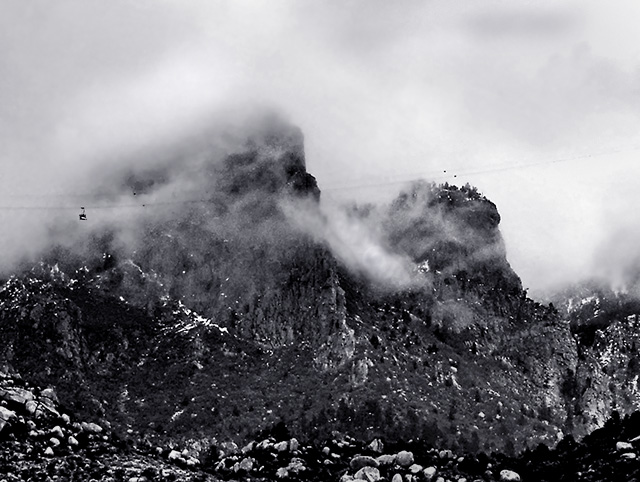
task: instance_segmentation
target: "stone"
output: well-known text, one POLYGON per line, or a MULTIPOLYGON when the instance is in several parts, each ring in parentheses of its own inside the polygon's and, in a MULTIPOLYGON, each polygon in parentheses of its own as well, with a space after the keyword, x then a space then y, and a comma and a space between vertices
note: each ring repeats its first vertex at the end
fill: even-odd
POLYGON ((241 450, 242 454, 246 454, 250 452, 254 449, 255 445, 255 443, 256 442, 252 441, 251 442, 244 446, 241 450))
POLYGON ((10 388, 0 388, 0 399, 15 403, 22 405, 26 405, 27 402, 35 399, 35 398, 32 392, 28 390, 15 387, 10 388))
POLYGON ((169 454, 168 455, 168 460, 171 461, 176 461, 181 459, 182 458, 181 453, 175 450, 171 450, 169 454))
POLYGON ((423 471, 423 467, 421 465, 417 464, 413 464, 409 467, 409 471, 414 475, 419 473, 423 471))
POLYGON ((67 414, 62 414, 61 417, 61 419, 65 425, 69 425, 71 423, 70 416, 67 414))
POLYGON ((408 467, 414 463, 414 456, 412 452, 408 451, 400 451, 396 456, 396 463, 400 466, 404 467, 408 467))
POLYGON ((403 482, 402 474, 396 473, 392 478, 391 482, 403 482))
POLYGON ((330 452, 330 451, 329 447, 325 447, 322 449, 322 453, 326 456, 328 456, 330 452))
POLYGON ((446 460, 453 459, 454 457, 454 455, 452 451, 450 450, 441 450, 439 453, 439 457, 446 460))
POLYGON ((500 481, 503 482, 520 482, 521 480, 520 475, 517 473, 513 471, 509 470, 502 470, 500 473, 500 481))
POLYGON ((297 474, 301 472, 306 471, 306 468, 302 459, 298 458, 293 458, 290 462, 287 468, 290 472, 297 474))
POLYGON ((257 448, 263 450, 267 450, 273 447, 273 442, 271 441, 272 440, 266 439, 262 441, 257 445, 257 448))
POLYGON ((51 388, 47 388, 43 390, 42 390, 40 394, 40 398, 44 399, 48 399, 56 404, 60 403, 59 402, 55 389, 51 388))
POLYGON ((289 442, 289 450, 293 452, 298 450, 299 448, 299 443, 297 439, 296 438, 292 438, 289 442))
POLYGON ((58 412, 57 412, 56 408, 59 402, 56 392, 53 388, 47 388, 40 393, 39 399, 42 405, 47 409, 54 415, 59 416, 58 412))
POLYGON ((100 434, 103 430, 101 426, 95 423, 91 423, 83 422, 81 424, 82 430, 88 433, 93 434, 100 434))
POLYGON ((346 474, 343 474, 341 478, 340 477, 340 482, 350 482, 354 481, 354 477, 350 475, 346 474))
POLYGON ((395 455, 384 454, 377 457, 376 460, 379 464, 380 466, 384 466, 391 465, 396 462, 396 455, 395 455))
POLYGON ((49 441, 50 446, 55 447, 53 448, 60 446, 61 443, 60 440, 54 437, 51 437, 49 441))
POLYGON ((437 471, 435 467, 431 466, 425 469, 424 468, 423 474, 426 479, 426 480, 430 481, 435 475, 437 471))
POLYGON ((287 450, 288 448, 288 444, 285 440, 274 445, 275 450, 279 452, 283 452, 287 450))
POLYGON ((50 434, 59 439, 64 439, 64 434, 60 426, 55 426, 52 430, 51 428, 50 434))
POLYGON ((35 414, 37 410, 38 406, 37 402, 30 400, 25 405, 25 409, 29 415, 35 415, 35 414))
POLYGON ((5 407, 0 406, 0 431, 1 433, 7 423, 11 421, 12 419, 16 417, 16 413, 14 411, 10 410, 5 407))
POLYGON ((196 467, 200 462, 197 458, 193 457, 189 457, 188 459, 187 457, 186 463, 187 467, 192 468, 196 467))
POLYGON ((54 454, 53 449, 50 447, 46 447, 48 448, 44 451, 44 455, 47 456, 53 456, 54 454))
POLYGON ((632 460, 636 459, 636 454, 632 452, 627 452, 629 453, 625 453, 621 454, 621 457, 625 459, 632 460))
POLYGON ((239 447, 238 449, 238 445, 234 442, 224 442, 218 446, 219 449, 222 453, 222 457, 223 457, 238 453, 239 447))
POLYGON ((620 441, 616 443, 616 451, 624 451, 633 450, 633 448, 634 448, 632 444, 627 442, 620 441))
POLYGON ((358 470, 354 476, 355 480, 362 480, 368 482, 378 482, 381 478, 379 470, 377 468, 369 466, 365 466, 358 470))
POLYGON ((234 472, 242 471, 246 472, 250 472, 253 469, 255 461, 253 458, 246 457, 248 458, 241 459, 243 460, 234 466, 234 472))
POLYGON ((374 439, 368 446, 371 450, 377 453, 382 453, 384 449, 384 446, 380 439, 374 439))
POLYGON ((79 445, 79 443, 78 441, 75 437, 71 436, 70 435, 67 441, 67 442, 70 447, 75 447, 79 445))
POLYGON ((280 467, 276 472, 276 477, 280 479, 283 478, 287 478, 289 475, 288 469, 284 467, 280 467))
POLYGON ((353 471, 357 471, 362 468, 367 466, 372 467, 379 467, 378 461, 372 457, 369 456, 355 455, 350 462, 350 467, 353 471))

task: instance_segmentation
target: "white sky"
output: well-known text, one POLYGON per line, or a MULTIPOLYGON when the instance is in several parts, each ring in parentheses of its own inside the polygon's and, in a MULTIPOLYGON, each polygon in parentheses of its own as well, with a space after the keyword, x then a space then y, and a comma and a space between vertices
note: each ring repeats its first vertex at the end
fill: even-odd
MULTIPOLYGON (((0 206, 38 203, 33 196, 54 193, 83 194, 91 185, 85 175, 108 167, 131 152, 171 139, 229 103, 274 105, 283 110, 305 133, 308 170, 317 177, 326 199, 387 200, 401 185, 384 183, 424 177, 477 185, 499 208, 510 261, 531 290, 598 272, 615 271, 634 253, 640 237, 636 181, 640 176, 640 133, 638 129, 640 117, 640 3, 631 1, 413 1, 356 0, 311 2, 299 1, 56 0, 4 0, 0 5, 0 206)), ((16 221, 16 211, 0 210, 5 233, 0 235, 0 247, 5 255, 18 249, 9 229, 25 231, 30 236, 47 236, 35 225, 16 221)))

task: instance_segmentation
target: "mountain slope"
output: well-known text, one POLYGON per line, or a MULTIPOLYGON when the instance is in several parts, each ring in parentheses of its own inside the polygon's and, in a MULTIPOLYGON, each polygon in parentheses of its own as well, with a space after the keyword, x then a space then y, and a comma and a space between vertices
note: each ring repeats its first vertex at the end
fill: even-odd
MULTIPOLYGON (((6 372, 20 374, 28 383, 56 387, 62 404, 89 419, 111 423, 115 432, 132 431, 144 439, 179 440, 203 449, 214 439, 243 441, 281 421, 302 441, 323 440, 336 429, 361 439, 407 440, 416 437, 455 449, 512 451, 556 441, 565 433, 582 434, 603 422, 615 405, 599 402, 618 389, 618 380, 591 366, 618 335, 603 332, 603 349, 588 344, 554 308, 531 301, 507 261, 496 206, 473 188, 420 183, 400 195, 390 206, 348 212, 343 229, 356 226, 369 243, 340 250, 345 238, 322 207, 316 180, 306 172, 301 132, 281 122, 270 122, 221 155, 210 153, 206 141, 170 162, 117 175, 113 183, 150 202, 146 213, 133 221, 96 228, 73 243, 57 246, 5 281, 0 296, 0 361, 6 372), (187 186, 190 198, 164 204, 157 200, 187 186), (389 267, 389 276, 373 276, 380 268, 389 267)), ((616 397, 637 397, 629 389, 616 397)))

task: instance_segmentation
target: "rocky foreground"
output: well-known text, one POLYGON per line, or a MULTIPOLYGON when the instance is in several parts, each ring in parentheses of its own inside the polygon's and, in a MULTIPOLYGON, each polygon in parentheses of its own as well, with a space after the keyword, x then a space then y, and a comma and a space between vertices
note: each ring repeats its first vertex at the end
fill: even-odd
POLYGON ((304 444, 290 436, 284 424, 279 424, 242 447, 233 442, 214 443, 199 451, 180 447, 170 443, 165 447, 153 445, 132 435, 118 436, 106 422, 98 423, 79 420, 60 406, 55 390, 30 386, 20 378, 1 374, 0 382, 0 481, 125 481, 129 482, 246 480, 321 481, 459 482, 494 481, 640 481, 640 411, 625 419, 615 416, 607 424, 578 443, 570 437, 563 439, 553 451, 542 445, 536 449, 511 458, 497 454, 461 454, 426 446, 421 440, 386 445, 379 438, 366 444, 351 437, 339 434, 324 443, 304 444))

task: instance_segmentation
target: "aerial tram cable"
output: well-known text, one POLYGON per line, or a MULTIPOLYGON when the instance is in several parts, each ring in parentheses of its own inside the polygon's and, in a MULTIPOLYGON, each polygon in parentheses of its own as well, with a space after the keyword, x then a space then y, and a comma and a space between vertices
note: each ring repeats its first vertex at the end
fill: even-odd
MULTIPOLYGON (((474 175, 524 169, 537 166, 561 163, 577 160, 598 157, 609 154, 640 150, 640 146, 633 146, 629 148, 571 157, 509 165, 501 165, 474 170, 458 171, 454 174, 450 174, 447 170, 426 172, 408 178, 368 183, 363 182, 345 185, 323 186, 323 192, 329 192, 344 189, 351 189, 373 187, 407 183, 424 180, 431 180, 448 179, 452 177, 474 175)), ((194 204, 211 202, 211 200, 200 198, 192 199, 175 199, 167 201, 152 201, 144 203, 122 203, 90 205, 86 203, 80 207, 79 221, 87 221, 87 210, 124 209, 145 208, 149 206, 164 206, 184 204, 194 204)), ((84 194, 65 193, 43 194, 20 194, 9 196, 13 198, 69 198, 96 199, 121 194, 113 192, 102 192, 92 195, 88 193, 84 194)), ((0 205, 0 211, 51 211, 78 210, 76 206, 64 205, 53 206, 49 205, 0 205)), ((181 194, 196 193, 195 189, 181 194)), ((133 196, 139 199, 138 193, 134 191, 133 196)))

